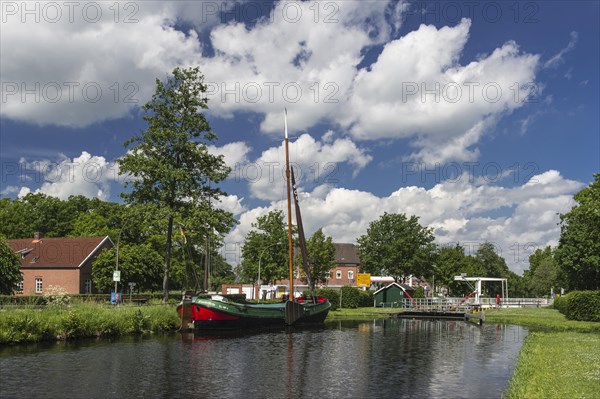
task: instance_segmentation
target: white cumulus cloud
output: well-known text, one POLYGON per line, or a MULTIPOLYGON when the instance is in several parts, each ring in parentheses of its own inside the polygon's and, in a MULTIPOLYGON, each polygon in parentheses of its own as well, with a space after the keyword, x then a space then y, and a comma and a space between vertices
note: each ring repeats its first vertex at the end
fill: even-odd
POLYGON ((29 175, 34 177, 32 183, 41 181, 41 186, 33 191, 29 186, 22 186, 17 196, 21 197, 31 192, 44 194, 65 200, 72 195, 81 195, 91 198, 99 198, 106 201, 110 196, 110 183, 118 179, 118 169, 116 164, 109 162, 102 156, 94 156, 84 150, 80 156, 71 159, 63 155, 56 161, 46 160, 34 161, 20 160, 29 175))
MULTIPOLYGON (((429 189, 418 187, 401 187, 387 196, 379 197, 368 192, 321 185, 309 193, 302 193, 300 201, 305 230, 308 235, 322 227, 325 234, 332 236, 334 241, 354 243, 358 237, 366 233, 369 223, 377 219, 385 212, 420 216, 421 225, 433 227, 437 244, 448 244, 461 243, 469 253, 474 253, 484 241, 491 241, 513 271, 520 273, 528 267, 528 257, 535 249, 557 244, 560 231, 558 214, 568 212, 573 205, 572 195, 583 187, 582 183, 564 178, 556 171, 551 170, 532 177, 529 181, 514 187, 504 187, 494 183, 480 184, 466 177, 450 181, 444 181, 429 189)), ((231 246, 240 246, 256 218, 273 210, 286 210, 284 200, 272 202, 270 206, 250 209, 240 214, 239 223, 225 240, 231 246)))

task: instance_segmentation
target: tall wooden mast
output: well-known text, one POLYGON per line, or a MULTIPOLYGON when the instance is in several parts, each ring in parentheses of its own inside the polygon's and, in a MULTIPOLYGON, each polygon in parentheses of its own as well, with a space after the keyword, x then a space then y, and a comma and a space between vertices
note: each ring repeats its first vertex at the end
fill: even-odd
POLYGON ((292 229, 291 203, 290 190, 290 179, 291 181, 290 173, 289 150, 287 120, 287 109, 285 109, 284 120, 285 144, 286 168, 286 183, 287 191, 288 225, 288 234, 289 278, 289 300, 294 300, 294 285, 293 281, 294 277, 293 268, 293 252, 292 229))

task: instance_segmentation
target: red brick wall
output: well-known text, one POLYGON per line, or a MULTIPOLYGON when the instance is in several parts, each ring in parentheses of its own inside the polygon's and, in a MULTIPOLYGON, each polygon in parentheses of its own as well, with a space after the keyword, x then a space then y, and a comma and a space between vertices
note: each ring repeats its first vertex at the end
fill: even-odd
POLYGON ((65 289, 70 294, 76 294, 80 293, 79 288, 79 269, 31 269, 21 269, 23 276, 23 293, 18 295, 42 295, 51 286, 59 286, 65 289), (35 281, 36 277, 42 277, 42 294, 36 294, 35 289, 35 281))
POLYGON ((331 270, 331 276, 328 280, 327 286, 344 286, 349 285, 356 286, 356 281, 358 270, 358 266, 337 266, 331 270), (351 270, 353 279, 348 279, 348 273, 351 270), (339 280, 337 277, 337 273, 339 270, 341 273, 341 277, 339 280))

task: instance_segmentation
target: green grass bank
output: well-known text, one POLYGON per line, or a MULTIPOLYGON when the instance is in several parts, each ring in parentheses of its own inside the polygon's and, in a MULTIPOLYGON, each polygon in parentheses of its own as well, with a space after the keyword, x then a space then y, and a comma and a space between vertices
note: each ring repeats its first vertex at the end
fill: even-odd
POLYGON ((600 323, 568 320, 555 309, 542 308, 505 309, 486 313, 486 322, 516 324, 524 326, 530 329, 519 355, 513 376, 505 393, 505 397, 509 399, 532 398, 598 398, 600 394, 600 323))
POLYGON ((181 322, 173 305, 151 304, 142 306, 130 305, 113 305, 89 302, 77 302, 66 306, 26 307, 0 310, 0 344, 35 342, 94 337, 113 337, 127 335, 136 335, 177 331, 181 322))

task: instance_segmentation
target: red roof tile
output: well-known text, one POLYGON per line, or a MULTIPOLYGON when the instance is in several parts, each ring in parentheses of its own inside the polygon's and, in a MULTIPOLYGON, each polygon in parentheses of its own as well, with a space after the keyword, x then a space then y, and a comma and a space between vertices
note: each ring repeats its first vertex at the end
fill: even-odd
POLYGON ((21 268, 76 268, 82 265, 88 256, 92 255, 99 246, 107 239, 112 247, 112 242, 108 236, 104 237, 78 237, 56 238, 42 238, 38 240, 32 239, 17 239, 7 240, 8 245, 16 252, 20 253, 22 258, 21 263, 21 268))

